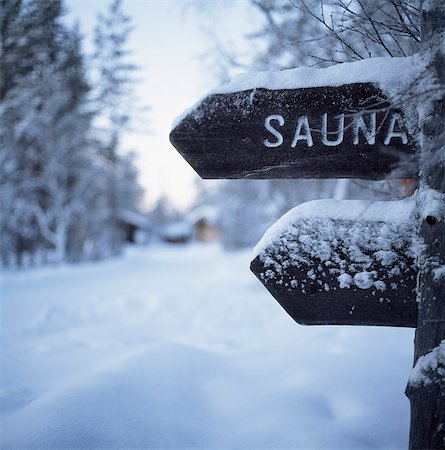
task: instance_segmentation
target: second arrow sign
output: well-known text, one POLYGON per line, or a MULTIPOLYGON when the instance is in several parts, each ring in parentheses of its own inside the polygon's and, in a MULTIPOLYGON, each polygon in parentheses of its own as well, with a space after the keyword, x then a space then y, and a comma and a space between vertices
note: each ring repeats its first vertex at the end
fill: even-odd
POLYGON ((256 248, 251 269, 284 309, 299 323, 309 325, 374 325, 412 327, 417 327, 416 279, 418 271, 415 262, 417 243, 413 225, 413 215, 414 199, 388 202, 318 200, 300 205, 281 218, 265 235, 256 248))

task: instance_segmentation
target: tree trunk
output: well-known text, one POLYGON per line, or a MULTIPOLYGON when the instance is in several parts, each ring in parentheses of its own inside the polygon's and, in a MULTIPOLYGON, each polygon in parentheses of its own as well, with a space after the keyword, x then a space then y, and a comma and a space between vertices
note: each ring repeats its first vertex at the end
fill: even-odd
MULTIPOLYGON (((424 245, 419 260, 418 295, 418 308, 419 316, 415 339, 414 369, 406 390, 411 403, 410 449, 445 449, 445 199, 445 147, 444 143, 445 117, 445 99, 442 92, 432 104, 432 113, 423 119, 423 138, 421 160, 421 177, 418 198, 419 235, 424 245)), ((445 87, 445 49, 444 45, 445 19, 445 5, 443 0, 431 0, 424 3, 422 14, 422 52, 429 64, 428 70, 436 73, 441 87, 445 87)), ((421 94, 420 103, 424 100, 421 94)))

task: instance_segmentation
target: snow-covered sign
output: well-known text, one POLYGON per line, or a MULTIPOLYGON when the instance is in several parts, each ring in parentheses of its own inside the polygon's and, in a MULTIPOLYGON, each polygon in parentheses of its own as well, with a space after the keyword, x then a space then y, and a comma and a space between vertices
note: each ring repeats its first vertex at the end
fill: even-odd
POLYGON ((407 91, 421 66, 415 58, 374 58, 368 60, 334 66, 326 69, 302 68, 278 72, 264 72, 236 77, 230 84, 215 90, 175 121, 170 137, 171 142, 202 178, 335 178, 348 177, 368 179, 381 179, 391 176, 399 178, 415 177, 417 173, 416 153, 418 146, 415 139, 417 132, 411 124, 416 121, 397 102, 397 95, 407 91))
POLYGON ((415 232, 413 212, 414 200, 408 200, 388 202, 318 200, 302 204, 289 212, 268 230, 255 249, 251 269, 284 309, 299 323, 311 325, 332 324, 417 327, 416 281, 417 271, 414 258, 419 244, 415 232))

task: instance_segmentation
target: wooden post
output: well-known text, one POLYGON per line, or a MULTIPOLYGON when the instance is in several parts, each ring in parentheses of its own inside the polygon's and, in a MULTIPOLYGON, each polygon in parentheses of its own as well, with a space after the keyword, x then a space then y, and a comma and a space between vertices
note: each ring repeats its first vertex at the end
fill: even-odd
MULTIPOLYGON (((354 82, 329 84, 330 74, 337 78, 338 67, 323 69, 323 76, 315 72, 313 81, 307 71, 294 73, 299 87, 289 88, 287 78, 278 73, 270 74, 272 82, 262 75, 259 79, 246 77, 209 95, 187 112, 175 125, 170 135, 171 142, 202 178, 344 178, 385 179, 390 174, 397 178, 405 178, 418 173, 417 144, 411 138, 419 132, 418 128, 406 130, 402 111, 389 109, 387 114, 380 109, 390 107, 380 87, 380 71, 375 73, 375 60, 340 65, 343 72, 354 68, 354 82), (376 106, 375 98, 384 99, 376 106), (396 122, 400 131, 394 132, 396 122), (392 171, 397 164, 401 169, 392 171)), ((422 53, 432 80, 422 80, 423 63, 413 66, 411 58, 392 58, 391 66, 384 66, 385 76, 395 80, 406 74, 419 81, 418 99, 422 130, 420 184, 416 207, 418 221, 409 225, 417 231, 410 242, 419 258, 416 270, 408 271, 408 282, 391 297, 380 296, 383 305, 373 302, 369 295, 377 294, 387 283, 370 278, 369 267, 351 267, 355 285, 351 293, 338 295, 337 309, 331 310, 330 286, 341 289, 352 286, 352 275, 348 273, 327 273, 311 252, 303 262, 294 259, 299 240, 293 235, 283 253, 258 255, 252 263, 252 270, 296 321, 307 324, 356 324, 402 326, 415 326, 418 318, 415 342, 414 367, 406 391, 411 403, 410 447, 414 449, 445 449, 445 64, 445 0, 424 0, 422 7, 422 53), (385 300, 398 299, 398 304, 384 304, 385 300)), ((368 227, 371 236, 379 236, 375 233, 377 225, 362 218, 343 222, 343 228, 368 227)), ((387 279, 390 275, 378 260, 371 273, 387 279)), ((310 222, 294 223, 295 227, 309 227, 308 235, 317 233, 313 216, 310 222)), ((333 230, 342 222, 336 215, 317 217, 321 222, 332 219, 333 230)), ((349 244, 339 245, 340 252, 347 253, 349 244)), ((406 267, 411 267, 412 259, 406 258, 406 267)))
MULTIPOLYGON (((408 384, 406 393, 411 403, 410 449, 445 449, 445 202, 444 198, 445 188, 445 99, 442 92, 434 102, 432 112, 423 121, 423 139, 421 159, 421 182, 418 196, 419 234, 424 246, 419 262, 418 293, 418 325, 415 337, 414 368, 408 384)), ((441 88, 445 88, 445 2, 441 0, 424 1, 422 12, 422 52, 429 64, 429 70, 436 73, 441 88)))

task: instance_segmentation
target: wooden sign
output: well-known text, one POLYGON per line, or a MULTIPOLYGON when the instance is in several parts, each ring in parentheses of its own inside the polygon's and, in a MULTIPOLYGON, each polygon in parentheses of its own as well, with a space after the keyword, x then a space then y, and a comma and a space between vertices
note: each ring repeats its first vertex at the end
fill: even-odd
POLYGON ((212 179, 219 178, 357 178, 380 180, 392 175, 396 178, 417 177, 416 146, 399 110, 391 110, 380 89, 372 83, 354 83, 336 87, 321 87, 277 90, 255 89, 225 94, 214 94, 207 97, 181 120, 171 132, 170 141, 202 178, 212 179))
POLYGON ((251 263, 251 269, 282 307, 300 324, 313 325, 374 325, 404 327, 417 327, 416 285, 417 269, 414 261, 416 241, 409 211, 414 202, 372 202, 320 200, 301 205, 293 210, 291 219, 284 217, 274 226, 279 231, 268 231, 257 249, 257 255, 251 263))

